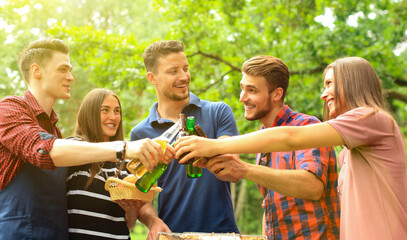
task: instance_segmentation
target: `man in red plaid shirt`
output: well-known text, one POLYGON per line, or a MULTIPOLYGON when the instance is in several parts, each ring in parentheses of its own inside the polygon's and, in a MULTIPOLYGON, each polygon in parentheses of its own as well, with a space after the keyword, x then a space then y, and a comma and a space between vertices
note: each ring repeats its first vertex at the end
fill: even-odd
POLYGON ((173 159, 174 152, 166 151, 166 155, 162 156, 162 149, 159 144, 149 139, 145 139, 128 143, 121 141, 98 143, 91 143, 80 141, 63 140, 59 129, 56 125, 58 118, 52 107, 58 99, 70 99, 71 84, 74 79, 71 73, 72 67, 70 63, 68 46, 62 41, 58 39, 44 39, 32 42, 23 50, 19 57, 19 67, 28 88, 23 97, 9 96, 0 101, 0 239, 68 239, 67 216, 65 192, 66 169, 60 167, 107 161, 121 161, 125 158, 139 158, 149 171, 156 165, 153 158, 162 160, 167 163, 173 159))
MULTIPOLYGON (((265 211, 264 220, 264 233, 271 239, 339 239, 339 222, 340 212, 337 191, 337 170, 334 150, 330 148, 316 148, 303 150, 284 152, 276 152, 257 154, 255 166, 236 159, 225 162, 208 161, 207 168, 217 175, 219 179, 234 181, 245 178, 256 183, 264 198, 262 205, 265 211)), ((241 87, 240 101, 245 105, 245 118, 250 121, 259 120, 262 124, 261 129, 282 126, 299 126, 318 123, 320 121, 315 117, 293 111, 283 102, 289 83, 289 70, 282 60, 271 56, 257 56, 246 61, 242 66, 243 77, 240 83, 241 87)))

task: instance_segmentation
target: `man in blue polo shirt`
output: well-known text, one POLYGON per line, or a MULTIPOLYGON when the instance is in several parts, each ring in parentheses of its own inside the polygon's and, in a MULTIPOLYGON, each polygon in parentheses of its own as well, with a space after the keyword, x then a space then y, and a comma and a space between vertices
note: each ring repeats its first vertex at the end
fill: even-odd
MULTIPOLYGON (((146 76, 149 82, 154 85, 158 101, 152 107, 148 117, 132 129, 130 139, 135 140, 146 137, 154 138, 160 135, 177 121, 180 113, 184 113, 186 117, 195 116, 195 123, 200 125, 209 138, 217 138, 238 135, 236 124, 231 108, 223 102, 212 102, 201 100, 188 90, 191 78, 189 71, 189 67, 182 43, 177 41, 162 41, 155 42, 145 49, 143 56, 144 62, 147 72, 146 76)), ((140 210, 139 220, 149 228, 149 234, 148 239, 156 239, 158 232, 195 232, 238 233, 238 229, 235 221, 230 193, 230 183, 219 180, 206 169, 202 169, 203 173, 201 177, 194 179, 186 177, 185 166, 173 161, 158 181, 158 185, 164 189, 158 196, 158 215, 151 204, 145 204, 140 210)), ((239 155, 222 155, 217 158, 235 158, 239 155)))

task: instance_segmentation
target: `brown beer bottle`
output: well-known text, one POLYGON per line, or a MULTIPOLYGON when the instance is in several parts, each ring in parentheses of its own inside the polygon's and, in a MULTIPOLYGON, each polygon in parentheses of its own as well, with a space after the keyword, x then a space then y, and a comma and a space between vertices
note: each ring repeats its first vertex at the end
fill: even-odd
MULTIPOLYGON (((186 125, 186 121, 185 114, 181 113, 180 115, 179 113, 179 119, 178 121, 180 122, 179 129, 178 133, 177 140, 182 137, 184 136, 188 136, 188 130, 186 125)), ((188 152, 181 155, 178 160, 181 160, 185 155, 189 153, 190 152, 188 152)), ((186 164, 185 162, 184 164, 186 164)))

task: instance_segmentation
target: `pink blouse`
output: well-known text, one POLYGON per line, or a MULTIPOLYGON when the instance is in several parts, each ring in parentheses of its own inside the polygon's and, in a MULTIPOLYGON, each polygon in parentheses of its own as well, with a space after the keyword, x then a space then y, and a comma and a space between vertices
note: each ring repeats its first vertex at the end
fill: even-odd
POLYGON ((340 239, 407 239, 407 182, 406 151, 404 141, 397 124, 388 114, 381 111, 375 112, 370 108, 362 107, 347 112, 327 122, 339 132, 346 144, 338 158, 341 169, 339 174, 338 189, 341 201, 340 239))

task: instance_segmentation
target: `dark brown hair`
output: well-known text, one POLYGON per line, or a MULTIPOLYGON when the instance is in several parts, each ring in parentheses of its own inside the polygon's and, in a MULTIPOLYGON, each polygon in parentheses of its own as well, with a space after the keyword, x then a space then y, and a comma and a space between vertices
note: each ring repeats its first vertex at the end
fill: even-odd
MULTIPOLYGON (((334 88, 334 103, 338 111, 338 115, 355 108, 362 107, 372 107, 375 111, 380 110, 387 111, 386 105, 384 103, 381 82, 374 69, 368 61, 359 57, 347 57, 338 59, 326 67, 326 68, 323 74, 323 80, 329 68, 333 70, 333 76, 335 81, 334 88), (344 102, 346 106, 342 106, 344 102)), ((324 111, 324 120, 329 120, 329 112, 325 102, 324 111)))
POLYGON ((53 39, 47 38, 49 39, 43 39, 34 41, 29 44, 20 54, 18 58, 18 63, 20 71, 25 81, 29 84, 29 73, 31 65, 35 63, 43 67, 45 67, 55 51, 60 52, 65 54, 69 54, 69 48, 62 40, 58 39, 53 39))
POLYGON ((289 72, 288 68, 284 62, 280 59, 272 56, 256 56, 243 63, 242 68, 242 72, 248 75, 253 76, 257 76, 264 77, 268 83, 269 93, 271 93, 275 88, 282 87, 283 91, 282 101, 284 101, 289 84, 289 72))
MULTIPOLYGON (((101 107, 103 102, 107 96, 114 96, 117 100, 119 104, 121 111, 121 106, 120 101, 118 97, 113 91, 106 89, 94 89, 87 94, 84 99, 79 109, 77 116, 77 121, 76 126, 74 132, 74 136, 82 139, 89 142, 104 142, 103 133, 101 127, 101 122, 100 115, 101 107)), ((100 172, 103 163, 92 163, 90 169, 91 176, 85 187, 86 189, 91 183, 96 174, 100 172)), ((122 121, 122 113, 121 115, 121 119, 115 136, 110 137, 110 141, 124 140, 123 132, 122 121)))
POLYGON ((147 72, 151 72, 156 73, 157 71, 157 62, 160 57, 170 55, 168 54, 175 53, 184 52, 184 46, 181 42, 173 40, 164 40, 162 41, 156 41, 146 48, 143 54, 144 65, 145 65, 147 72))

